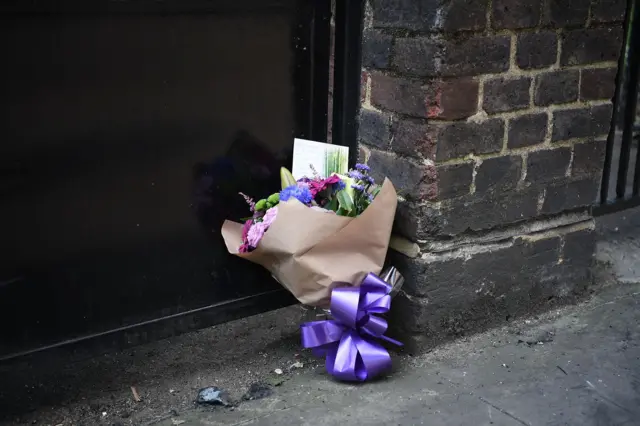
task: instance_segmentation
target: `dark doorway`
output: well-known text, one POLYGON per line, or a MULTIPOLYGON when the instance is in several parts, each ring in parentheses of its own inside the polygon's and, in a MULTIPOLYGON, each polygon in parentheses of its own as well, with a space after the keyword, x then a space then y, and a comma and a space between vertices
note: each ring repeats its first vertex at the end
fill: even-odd
MULTIPOLYGON (((178 326, 188 329, 288 304, 293 301, 261 268, 228 255, 218 232, 223 220, 247 215, 239 190, 260 198, 279 186, 279 166, 290 163, 293 136, 326 137, 326 90, 328 74, 328 9, 321 1, 312 6, 303 0, 259 1, 173 2, 30 2, 25 6, 8 3, 0 7, 0 48, 4 54, 0 101, 0 232, 2 243, 0 266, 0 359, 24 351, 191 312, 199 313, 178 326)), ((164 327, 161 333, 181 332, 164 327)), ((136 332, 127 339, 141 338, 136 332)))

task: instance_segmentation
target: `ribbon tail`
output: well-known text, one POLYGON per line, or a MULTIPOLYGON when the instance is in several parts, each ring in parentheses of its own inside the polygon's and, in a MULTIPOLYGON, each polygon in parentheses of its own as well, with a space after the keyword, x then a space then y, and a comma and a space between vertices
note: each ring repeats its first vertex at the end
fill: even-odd
POLYGON ((332 320, 328 320, 326 321, 315 321, 306 323, 301 326, 302 347, 307 348, 319 348, 335 342, 340 341, 341 337, 345 330, 345 327, 332 320))
POLYGON ((403 347, 404 346, 402 342, 398 341, 387 336, 381 335, 383 336, 379 336, 379 338, 389 343, 393 344, 397 346, 403 347))
POLYGON ((371 341, 362 339, 360 336, 354 336, 354 343, 362 360, 364 373, 364 376, 361 380, 371 379, 390 369, 392 365, 391 358, 387 350, 379 344, 371 341))

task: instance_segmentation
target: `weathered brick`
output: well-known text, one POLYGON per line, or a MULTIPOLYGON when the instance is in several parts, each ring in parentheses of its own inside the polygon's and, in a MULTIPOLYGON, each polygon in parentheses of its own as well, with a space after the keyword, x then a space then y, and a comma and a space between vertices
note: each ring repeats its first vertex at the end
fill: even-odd
POLYGON ((520 116, 510 120, 508 134, 508 148, 517 148, 539 144, 544 142, 547 132, 548 117, 546 113, 535 113, 520 116))
POLYGON ((527 33, 519 34, 517 39, 516 60, 517 65, 523 69, 538 69, 547 67, 556 63, 557 58, 558 38, 556 33, 551 31, 544 31, 537 33, 527 33))
MULTIPOLYGON (((572 302, 586 290, 588 267, 568 268, 559 262, 560 237, 540 239, 518 239, 511 245, 495 248, 475 246, 476 253, 467 257, 448 254, 444 256, 430 256, 425 259, 404 259, 395 256, 392 261, 400 264, 406 278, 405 288, 394 301, 390 322, 397 332, 403 333, 403 341, 409 345, 408 351, 431 349, 446 340, 471 334, 484 329, 504 323, 508 319, 532 314, 556 305, 560 302, 572 302)), ((538 337, 532 334, 531 339, 538 337)))
POLYGON ((402 235, 414 241, 428 239, 437 236, 454 236, 469 231, 480 231, 515 223, 530 219, 537 215, 539 196, 541 188, 537 186, 514 191, 490 191, 482 193, 478 192, 447 200, 443 200, 438 208, 431 203, 420 205, 404 201, 399 203, 395 229, 402 235))
POLYGON ((435 25, 440 3, 440 0, 371 0, 373 12, 373 27, 400 28, 414 30, 432 30, 435 25))
POLYGON ((585 100, 597 100, 599 99, 610 100, 614 97, 616 78, 617 72, 617 68, 601 68, 596 69, 585 69, 581 70, 580 99, 585 100))
POLYGON ((360 142, 365 144, 383 149, 388 148, 390 139, 390 117, 386 114, 362 108, 360 112, 359 135, 360 142))
POLYGON ((542 209, 542 214, 554 214, 565 211, 589 206, 595 203, 599 187, 599 178, 592 177, 587 179, 569 182, 551 186, 547 188, 542 209))
MULTIPOLYGON (((360 88, 360 100, 363 104, 367 98, 368 90, 369 77, 370 79, 369 73, 366 71, 362 71, 361 75, 360 88)), ((333 96, 330 96, 330 101, 332 104, 333 100, 333 96)))
POLYGON ((541 4, 540 0, 493 0, 492 25, 494 29, 507 29, 528 28, 537 26, 539 22, 541 14, 541 4))
POLYGON ((427 297, 440 304, 447 302, 452 302, 459 306, 465 306, 464 299, 473 299, 484 292, 493 293, 494 297, 500 298, 503 292, 513 290, 514 283, 529 282, 527 274, 537 267, 543 268, 558 261, 560 253, 560 237, 532 240, 517 239, 512 245, 498 249, 482 251, 471 257, 450 255, 441 256, 435 255, 412 264, 407 268, 405 284, 403 290, 411 296, 427 297), (481 292, 477 291, 483 282, 491 282, 498 278, 496 284, 499 288, 480 288, 481 292), (515 279, 514 274, 522 276, 522 281, 515 279), (486 276, 485 280, 478 279, 481 276, 486 276))
POLYGON ((428 37, 415 37, 411 38, 398 38, 395 43, 393 64, 398 70, 404 74, 419 76, 434 76, 439 74, 439 69, 444 50, 443 43, 432 38, 428 37))
POLYGON ((593 264, 593 254, 595 253, 596 243, 596 234, 594 229, 585 229, 570 233, 564 236, 565 241, 562 250, 563 261, 569 264, 572 268, 581 267, 588 270, 593 264))
POLYGON ((612 22, 621 22, 624 20, 627 4, 627 0, 593 0, 591 7, 591 19, 593 23, 612 22))
POLYGON ((529 153, 527 160, 527 168, 526 181, 535 184, 550 182, 560 179, 564 179, 571 160, 571 148, 557 148, 557 149, 538 151, 529 153))
POLYGON ((370 150, 366 147, 363 145, 361 143, 358 147, 358 162, 360 163, 367 164, 370 154, 370 150))
POLYGON ((544 25, 548 25, 559 28, 570 26, 584 26, 588 18, 589 12, 589 8, 591 0, 544 0, 544 12, 542 21, 544 25))
POLYGON ((572 176, 577 177, 597 177, 601 175, 603 167, 606 147, 606 143, 605 139, 600 141, 593 141, 574 145, 574 152, 572 168, 572 176))
POLYGON ((584 108, 554 111, 553 116, 553 122, 552 141, 560 141, 574 138, 595 137, 604 135, 608 133, 611 122, 612 112, 612 104, 602 105, 584 108))
POLYGON ((519 156, 505 156, 484 160, 478 168, 475 180, 476 192, 479 193, 490 191, 501 191, 514 189, 520 179, 522 167, 522 158, 519 156))
POLYGON ((486 26, 486 13, 488 0, 451 0, 443 5, 440 13, 442 17, 440 20, 442 29, 446 32, 467 31, 474 31, 483 30, 486 26))
POLYGON ((363 64, 363 67, 368 68, 385 69, 389 67, 393 40, 391 36, 383 34, 375 30, 366 30, 363 35, 362 60, 363 64))
POLYGON ((565 33, 562 45, 561 59, 560 60, 561 65, 574 65, 594 63, 609 61, 617 61, 621 52, 622 32, 622 28, 598 28, 596 29, 585 29, 569 31, 565 33))
POLYGON ((504 121, 501 119, 492 119, 482 122, 484 123, 460 122, 452 123, 441 126, 438 132, 436 160, 442 161, 467 155, 472 153, 479 154, 483 154, 495 152, 499 152, 502 147, 504 132, 504 121))
POLYGON ((428 203, 418 204, 412 201, 403 200, 399 200, 395 218, 393 232, 403 236, 413 241, 417 241, 427 239, 438 233, 441 226, 441 220, 438 209, 434 208, 432 203, 428 203))
POLYGON ((438 180, 438 200, 447 199, 469 194, 470 188, 472 182, 473 168, 474 167, 472 163, 465 163, 463 164, 437 166, 438 180))
POLYGON ((526 220, 536 216, 537 212, 539 188, 526 188, 518 191, 494 191, 467 196, 447 201, 441 212, 441 223, 437 229, 438 233, 451 236, 459 234, 468 230, 477 231, 489 229, 526 220))
POLYGON ((573 102, 578 99, 579 89, 579 82, 580 76, 578 70, 563 70, 544 73, 536 76, 534 91, 534 103, 539 106, 547 106, 553 104, 559 104, 573 102))
POLYGON ((437 82, 435 91, 436 95, 431 98, 432 102, 428 106, 427 118, 436 119, 455 120, 469 117, 473 115, 477 112, 477 102, 479 89, 479 85, 478 81, 472 78, 463 77, 461 78, 454 78, 437 82))
POLYGON ((392 127, 393 131, 392 143, 391 150, 402 155, 425 158, 435 160, 436 144, 433 134, 433 130, 427 124, 404 120, 395 121, 392 127))
POLYGON ((530 101, 529 91, 531 83, 531 77, 520 77, 518 78, 498 78, 487 80, 484 84, 484 91, 483 108, 488 114, 507 111, 512 111, 529 107, 530 101))
POLYGON ((490 37, 473 37, 465 40, 447 43, 441 66, 441 72, 443 76, 451 76, 474 75, 506 71, 509 67, 510 47, 510 37, 504 36, 494 36, 490 37))
POLYGON ((419 82, 403 78, 393 77, 377 73, 371 73, 371 100, 372 104, 383 109, 419 117, 426 117, 427 111, 426 103, 427 91, 423 88, 419 82))
POLYGON ((410 200, 432 200, 436 198, 437 194, 437 174, 435 166, 422 164, 407 158, 400 158, 395 154, 372 149, 370 155, 368 164, 372 167, 372 176, 380 181, 386 177, 390 178, 398 190, 402 192, 405 197, 410 200))

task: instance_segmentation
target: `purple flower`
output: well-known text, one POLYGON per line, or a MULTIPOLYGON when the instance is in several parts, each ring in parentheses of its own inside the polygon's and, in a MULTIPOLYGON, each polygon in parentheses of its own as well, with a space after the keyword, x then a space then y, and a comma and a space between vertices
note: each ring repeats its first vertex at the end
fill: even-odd
POLYGON ((359 163, 358 162, 355 166, 356 169, 362 172, 366 172, 370 171, 370 167, 365 164, 359 163))
POLYGON ((350 186, 357 191, 362 192, 365 190, 364 185, 354 184, 350 186))
POLYGON ((264 234, 266 230, 265 224, 261 222, 257 222, 252 224, 248 232, 247 237, 247 242, 249 246, 253 247, 257 247, 264 234))
POLYGON ((304 204, 308 204, 312 201, 313 197, 308 187, 300 187, 296 185, 292 185, 284 189, 280 192, 280 201, 283 202, 287 201, 292 197, 297 199, 304 204))
POLYGON ((363 180, 368 184, 371 185, 375 184, 375 180, 370 176, 365 176, 363 180))
POLYGON ((344 189, 345 189, 346 185, 345 182, 341 181, 339 181, 333 185, 333 190, 334 192, 338 192, 344 189))
POLYGON ((370 203, 373 202, 374 198, 372 194, 367 194, 367 198, 370 203))
POLYGON ((364 177, 364 175, 360 172, 356 170, 352 170, 347 173, 347 175, 351 178, 355 180, 362 180, 364 177))

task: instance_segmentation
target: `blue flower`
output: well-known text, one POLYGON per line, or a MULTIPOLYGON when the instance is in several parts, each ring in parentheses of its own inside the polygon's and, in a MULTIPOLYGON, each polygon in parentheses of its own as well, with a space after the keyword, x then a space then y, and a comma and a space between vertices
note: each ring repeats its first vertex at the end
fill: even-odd
POLYGON ((373 202, 374 198, 372 194, 367 194, 367 198, 369 202, 369 203, 373 202))
POLYGON ((367 184, 371 185, 375 184, 375 180, 370 176, 364 176, 364 179, 363 179, 367 184))
POLYGON ((333 185, 333 190, 334 192, 338 192, 346 188, 346 186, 345 182, 341 181, 340 181, 333 185))
POLYGON ((360 192, 363 192, 365 189, 363 185, 355 184, 351 185, 352 188, 360 192))
POLYGON ((364 176, 361 172, 354 170, 352 170, 347 173, 347 174, 349 177, 355 180, 361 180, 365 177, 364 176))
POLYGON ((362 172, 366 172, 370 171, 370 167, 365 164, 359 163, 358 162, 355 166, 356 169, 362 172))
POLYGON ((312 200, 312 195, 308 187, 304 186, 291 185, 280 192, 280 201, 283 202, 289 200, 291 197, 295 198, 304 204, 309 204, 312 200))

